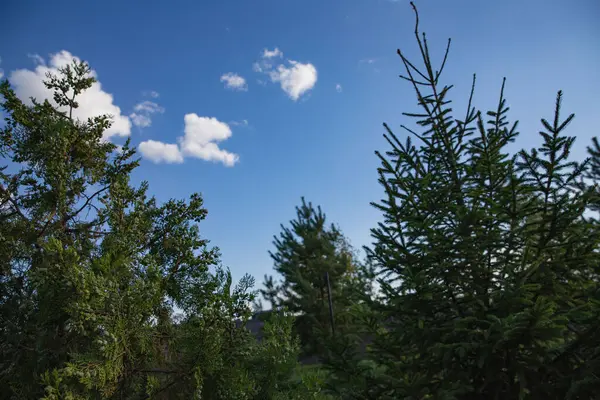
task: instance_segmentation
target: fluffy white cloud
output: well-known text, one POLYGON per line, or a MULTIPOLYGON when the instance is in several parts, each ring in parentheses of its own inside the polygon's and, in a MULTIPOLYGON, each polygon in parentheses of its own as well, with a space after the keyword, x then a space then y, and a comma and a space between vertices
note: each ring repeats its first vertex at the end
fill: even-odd
MULTIPOLYGON (((2 68, 0 68, 0 80, 4 75, 4 73, 2 68)), ((2 61, 2 60, 0 57, 0 65, 2 61)))
POLYGON ((287 65, 281 63, 276 67, 271 64, 271 60, 276 57, 282 57, 283 53, 277 48, 273 50, 264 49, 261 62, 255 62, 252 69, 256 72, 267 74, 273 83, 279 83, 282 89, 292 100, 296 101, 304 94, 312 89, 315 85, 317 81, 317 71, 314 65, 310 63, 302 63, 292 60, 287 60, 287 65))
POLYGON ((144 101, 134 106, 134 111, 136 112, 130 114, 129 116, 134 125, 138 127, 143 128, 151 126, 152 122, 151 115, 155 113, 163 113, 165 109, 156 103, 149 101, 144 101))
POLYGON ((297 101, 299 97, 314 87, 317 81, 317 70, 311 63, 303 64, 292 60, 288 60, 290 66, 279 65, 277 68, 269 72, 269 76, 273 82, 279 82, 281 87, 288 95, 292 100, 297 101))
POLYGON ((143 157, 150 160, 155 163, 183 163, 183 156, 180 151, 178 146, 175 144, 169 144, 158 141, 149 140, 141 143, 138 148, 143 157))
POLYGON ((139 147, 140 151, 144 157, 156 163, 162 162, 171 163, 182 163, 185 157, 193 157, 208 161, 220 162, 227 166, 233 166, 240 160, 238 155, 219 148, 217 142, 225 140, 232 136, 232 132, 228 124, 211 117, 201 117, 194 113, 184 115, 185 130, 184 136, 177 138, 177 144, 171 144, 150 140, 141 143, 139 147))
POLYGON ((338 83, 339 84, 336 84, 335 88, 338 93, 341 93, 343 90, 342 85, 338 83))
POLYGON ((273 50, 272 51, 265 48, 263 51, 263 58, 270 59, 268 58, 281 57, 283 56, 283 52, 281 52, 277 47, 273 50))
POLYGON ((221 76, 220 81, 225 83, 225 87, 229 89, 241 91, 247 91, 247 84, 245 78, 237 74, 229 72, 221 76))
MULTIPOLYGON (((58 53, 51 55, 48 66, 44 63, 36 66, 35 70, 21 69, 13 71, 10 75, 10 81, 18 97, 26 103, 31 104, 30 98, 32 97, 39 101, 47 99, 54 104, 53 93, 45 87, 43 81, 47 80, 46 73, 58 74, 58 68, 67 66, 73 59, 80 60, 67 51, 64 50, 58 53)), ((80 106, 73 111, 73 117, 83 120, 100 115, 108 114, 112 115, 112 126, 104 132, 104 139, 108 139, 113 136, 129 136, 131 131, 131 122, 128 117, 121 114, 121 109, 114 104, 112 95, 102 90, 101 82, 95 82, 91 87, 76 98, 80 106)), ((96 72, 92 71, 90 76, 97 77, 96 72)), ((36 58, 37 62, 43 62, 42 57, 36 58)))
POLYGON ((226 151, 219 148, 216 142, 222 141, 228 138, 232 135, 231 129, 226 123, 219 121, 215 118, 205 117, 200 117, 194 113, 186 114, 184 118, 185 126, 185 136, 179 139, 181 150, 184 155, 191 156, 208 161, 217 161, 229 166, 233 166, 239 159, 238 155, 226 151))

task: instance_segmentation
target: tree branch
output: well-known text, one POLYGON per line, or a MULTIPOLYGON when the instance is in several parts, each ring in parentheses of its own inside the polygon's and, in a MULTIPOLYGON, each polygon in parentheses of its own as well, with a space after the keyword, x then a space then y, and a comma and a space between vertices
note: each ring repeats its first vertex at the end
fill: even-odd
POLYGON ((109 189, 110 186, 105 186, 104 188, 100 189, 87 198, 86 202, 75 212, 72 214, 66 217, 64 221, 65 223, 73 218, 79 214, 82 210, 86 208, 95 197, 108 189, 109 189))
POLYGON ((1 184, 0 185, 0 193, 6 193, 7 195, 7 201, 11 203, 15 210, 17 214, 19 214, 22 218, 23 219, 28 222, 31 222, 25 215, 21 210, 20 208, 14 199, 14 198, 11 197, 11 193, 1 184))

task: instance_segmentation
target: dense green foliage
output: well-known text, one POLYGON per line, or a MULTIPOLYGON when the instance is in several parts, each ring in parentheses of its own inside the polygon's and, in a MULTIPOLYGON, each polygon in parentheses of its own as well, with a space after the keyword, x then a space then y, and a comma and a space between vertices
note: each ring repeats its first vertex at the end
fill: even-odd
POLYGON ((575 138, 564 133, 574 115, 562 116, 560 91, 551 120, 542 119, 541 146, 510 156, 505 148, 518 136, 517 123, 509 124, 503 83, 497 108, 484 114, 473 107, 473 90, 463 117, 456 117, 449 98, 450 87, 439 84, 447 53, 438 71, 433 66, 426 37, 418 32, 418 15, 415 36, 422 56, 423 69, 407 59, 399 49, 399 55, 406 72, 404 76, 416 93, 420 110, 403 115, 416 119, 418 129, 404 128, 408 135, 403 142, 385 125, 390 150, 381 155, 380 181, 385 191, 384 199, 375 204, 385 218, 372 232, 375 244, 367 251, 379 269, 383 300, 372 305, 371 313, 365 313, 365 320, 376 316, 373 326, 374 342, 368 356, 370 364, 356 354, 348 360, 331 360, 336 388, 345 398, 376 399, 589 399, 597 395, 600 384, 600 281, 599 254, 600 226, 592 211, 598 211, 598 191, 592 180, 598 179, 599 148, 592 151, 593 161, 572 162, 569 157, 575 138))
POLYGON ((270 254, 274 262, 274 269, 282 278, 281 284, 277 286, 272 276, 265 276, 265 289, 261 292, 274 308, 283 307, 296 314, 296 330, 307 355, 323 355, 328 337, 335 331, 342 332, 349 327, 349 309, 357 299, 355 293, 366 291, 369 287, 365 268, 361 266, 347 240, 336 225, 327 225, 326 216, 319 206, 315 209, 311 203, 307 203, 302 198, 302 205, 296 208, 296 218, 290 222, 291 227, 283 227, 279 237, 275 237, 274 243, 276 251, 270 254), (329 288, 331 297, 333 316, 333 330, 329 307, 329 288), (329 279, 328 288, 326 273, 329 279))
POLYGON ((111 122, 107 115, 83 121, 72 119, 72 110, 77 107, 77 96, 93 84, 87 64, 75 62, 56 76, 49 76, 46 86, 54 91, 54 100, 28 106, 18 99, 6 80, 0 88, 6 123, 1 132, 0 154, 7 162, 0 175, 0 397, 10 399, 235 399, 316 398, 318 386, 307 377, 307 384, 297 377, 298 344, 291 334, 292 317, 278 316, 266 326, 264 339, 260 344, 242 325, 249 316, 253 279, 246 275, 234 288, 230 274, 219 266, 219 252, 200 236, 198 224, 207 216, 200 195, 193 193, 188 201, 171 200, 161 205, 147 195, 148 183, 135 187, 130 184, 130 172, 139 165, 127 143, 121 151, 101 138, 111 122), (177 308, 185 313, 175 320, 177 308))
POLYGON ((200 225, 207 215, 200 194, 160 204, 148 194, 148 182, 132 185, 129 174, 139 165, 128 141, 121 150, 101 137, 111 124, 109 115, 82 121, 72 118, 78 96, 95 82, 86 63, 75 62, 45 82, 55 99, 30 106, 18 99, 7 80, 0 84, 0 101, 6 121, 0 132, 0 156, 5 162, 0 171, 0 399, 204 399, 213 400, 354 399, 592 399, 600 389, 600 142, 594 138, 587 160, 574 161, 570 158, 575 138, 565 131, 574 116, 561 113, 562 92, 558 92, 551 120, 541 119, 540 147, 509 154, 508 147, 518 136, 517 123, 509 123, 504 81, 496 108, 485 113, 474 107, 475 77, 464 116, 451 109, 450 87, 439 83, 449 53, 447 48, 438 71, 434 68, 425 35, 418 32, 418 14, 415 35, 423 66, 419 67, 398 50, 407 81, 415 92, 420 110, 403 115, 416 121, 416 128, 402 127, 407 134, 404 142, 385 124, 389 149, 380 154, 379 178, 385 197, 374 205, 384 216, 372 233, 374 241, 364 261, 359 259, 337 226, 328 224, 324 213, 303 200, 293 221, 275 238, 274 269, 281 279, 266 276, 262 295, 274 308, 262 329, 260 342, 244 327, 251 315, 253 277, 245 276, 235 286, 218 253, 200 234, 200 225), (325 365, 301 368, 297 362, 301 355, 317 355, 325 365), (334 324, 330 322, 328 296, 332 302, 334 324), (380 289, 373 291, 373 270, 380 289))

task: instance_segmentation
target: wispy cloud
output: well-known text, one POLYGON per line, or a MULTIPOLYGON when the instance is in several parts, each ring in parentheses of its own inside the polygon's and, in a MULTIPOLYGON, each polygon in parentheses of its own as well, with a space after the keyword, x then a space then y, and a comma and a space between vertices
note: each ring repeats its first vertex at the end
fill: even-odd
POLYGON ((245 127, 249 126, 249 122, 245 119, 238 121, 231 121, 230 120, 229 125, 234 126, 245 127))
POLYGON ((248 89, 246 81, 243 77, 235 73, 229 72, 221 76, 220 81, 225 83, 225 87, 232 90, 239 91, 247 91, 248 89))
POLYGON ((139 103, 134 106, 134 112, 129 115, 134 125, 140 128, 145 128, 151 126, 152 122, 151 115, 157 113, 162 114, 166 110, 161 106, 154 102, 150 101, 144 101, 139 103))
POLYGON ((341 93, 343 90, 342 85, 338 83, 337 83, 335 87, 336 91, 339 93, 341 93))
POLYGON ((359 59, 359 64, 374 64, 377 60, 378 59, 372 58, 365 58, 360 60, 359 59))
POLYGON ((380 69, 376 67, 376 64, 380 63, 378 58, 365 58, 360 60, 359 61, 359 66, 364 65, 369 66, 374 72, 379 73, 380 71, 380 69))
POLYGON ((152 121, 150 117, 146 115, 134 113, 132 113, 128 116, 131 118, 133 124, 136 126, 140 128, 145 128, 151 126, 152 121))
POLYGON ((151 90, 147 91, 142 92, 142 95, 145 97, 158 98, 160 95, 157 91, 151 90))
POLYGON ((29 53, 31 54, 27 54, 27 57, 31 59, 36 65, 45 65, 45 60, 38 54, 33 54, 29 53))
POLYGON ((283 52, 279 50, 280 49, 276 47, 274 50, 269 50, 265 48, 263 51, 263 53, 262 57, 266 59, 268 59, 278 57, 283 57, 283 52))
POLYGON ((143 112, 152 114, 153 113, 162 113, 164 112, 164 108, 157 104, 157 103, 149 101, 144 101, 134 106, 134 110, 138 112, 143 112))

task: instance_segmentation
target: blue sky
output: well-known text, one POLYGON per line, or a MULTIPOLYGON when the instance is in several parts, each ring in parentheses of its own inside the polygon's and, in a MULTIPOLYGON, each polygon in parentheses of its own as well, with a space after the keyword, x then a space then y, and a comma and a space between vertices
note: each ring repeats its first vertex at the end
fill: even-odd
MULTIPOLYGON (((413 14, 406 0, 290 0, 150 1, 104 1, 100 2, 62 1, 9 1, 3 5, 3 22, 0 26, 0 66, 5 76, 18 83, 23 96, 40 89, 33 81, 43 58, 46 66, 68 53, 87 61, 96 72, 102 88, 93 97, 88 109, 119 110, 121 134, 128 132, 134 145, 161 142, 171 147, 152 147, 133 176, 135 181, 149 180, 152 193, 160 200, 186 197, 194 191, 202 192, 210 215, 201 227, 204 236, 221 249, 223 262, 237 278, 249 271, 261 284, 263 274, 273 271, 269 253, 273 236, 279 232, 279 224, 289 222, 302 195, 322 207, 332 222, 338 223, 356 247, 370 243, 369 232, 380 216, 368 203, 380 199, 383 193, 377 182, 375 150, 386 150, 381 123, 385 121, 393 128, 404 122, 401 111, 415 111, 415 98, 407 83, 397 78, 402 66, 395 52, 398 47, 414 58, 417 54, 413 33, 413 14), (229 72, 245 79, 230 80, 238 89, 227 88, 223 76, 229 72)), ((593 0, 421 1, 416 1, 421 17, 421 28, 427 32, 432 47, 440 57, 448 36, 453 42, 444 81, 455 85, 452 96, 459 106, 466 102, 472 73, 477 73, 476 106, 486 109, 495 105, 503 75, 507 77, 506 93, 513 117, 521 120, 521 134, 515 148, 536 146, 540 117, 550 117, 557 89, 565 92, 563 111, 578 114, 569 132, 578 137, 574 156, 580 158, 599 124, 600 2, 593 0)), ((124 139, 118 132, 109 139, 121 144, 124 139)))

